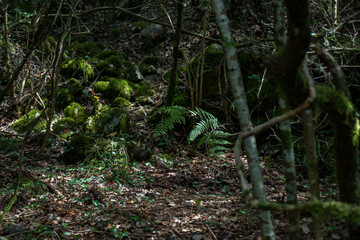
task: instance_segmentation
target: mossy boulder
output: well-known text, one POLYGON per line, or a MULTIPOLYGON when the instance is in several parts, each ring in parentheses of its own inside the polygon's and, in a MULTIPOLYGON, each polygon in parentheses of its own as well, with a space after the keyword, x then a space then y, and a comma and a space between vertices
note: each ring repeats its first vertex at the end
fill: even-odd
POLYGON ((108 78, 109 82, 109 85, 106 91, 105 95, 108 99, 112 100, 116 98, 117 97, 122 97, 128 100, 129 100, 132 94, 133 90, 128 83, 128 81, 124 79, 110 78, 108 78))
POLYGON ((86 129, 87 133, 92 134, 107 134, 115 132, 121 133, 125 133, 129 130, 130 122, 129 114, 124 109, 115 107, 116 108, 111 108, 108 106, 102 108, 99 113, 94 116, 90 117, 86 120, 86 129))
POLYGON ((107 45, 105 43, 101 42, 88 41, 82 44, 77 41, 76 41, 72 43, 67 47, 67 52, 70 52, 72 56, 84 57, 86 56, 93 57, 99 53, 103 51, 107 48, 107 45))
POLYGON ((75 120, 76 122, 81 124, 85 122, 87 118, 87 116, 82 106, 79 104, 75 102, 72 103, 64 109, 64 113, 65 117, 69 117, 75 120))
POLYGON ((65 84, 65 88, 67 88, 72 94, 78 98, 81 96, 82 96, 83 91, 83 87, 80 81, 74 78, 70 78, 68 82, 65 84))
POLYGON ((116 107, 125 108, 127 108, 131 106, 131 102, 126 99, 122 97, 118 97, 113 101, 112 105, 116 107))
POLYGON ((105 93, 109 85, 109 82, 107 81, 99 81, 95 82, 93 86, 94 86, 94 91, 97 93, 105 93))
POLYGON ((62 63, 60 73, 64 76, 71 78, 71 77, 78 78, 82 78, 86 80, 90 79, 94 77, 94 71, 92 67, 85 59, 77 57, 72 59, 66 60, 62 63))
POLYGON ((164 62, 163 58, 160 56, 147 56, 143 59, 142 63, 145 64, 154 65, 152 66, 158 67, 162 66, 163 62, 164 62))
MULTIPOLYGON (((26 132, 27 128, 33 124, 34 124, 36 120, 41 114, 40 110, 34 109, 29 112, 28 113, 27 115, 25 114, 19 119, 14 123, 11 126, 11 128, 20 133, 22 133, 26 132)), ((34 128, 35 131, 39 131, 47 129, 46 128, 46 121, 42 120, 39 120, 36 124, 34 128)))
POLYGON ((71 129, 76 126, 76 124, 74 119, 70 117, 66 117, 59 120, 54 124, 53 131, 55 133, 59 133, 65 130, 67 130, 71 129))
POLYGON ((133 64, 132 66, 128 68, 127 74, 130 81, 134 83, 139 83, 144 80, 145 80, 145 78, 142 73, 138 65, 137 64, 133 64))
POLYGON ((146 96, 152 96, 156 94, 156 91, 149 87, 150 86, 144 85, 139 87, 138 87, 135 92, 135 97, 146 96))
POLYGON ((136 22, 134 23, 133 24, 131 30, 135 33, 139 33, 151 23, 145 22, 136 22))
POLYGON ((127 69, 126 66, 130 63, 121 55, 111 55, 96 65, 96 69, 104 76, 117 77, 123 76, 127 69))
POLYGON ((57 91, 56 105, 59 109, 63 109, 70 104, 75 101, 75 99, 73 95, 70 91, 69 89, 65 88, 59 88, 57 91))
POLYGON ((63 160, 65 164, 77 164, 77 163, 85 161, 89 152, 91 152, 91 148, 92 149, 95 142, 95 139, 89 136, 81 135, 77 136, 72 139, 71 140, 66 147, 63 156, 63 160))
POLYGON ((99 73, 100 73, 105 76, 115 77, 119 77, 120 75, 120 74, 117 67, 110 63, 109 61, 105 60, 97 64, 95 67, 99 73))

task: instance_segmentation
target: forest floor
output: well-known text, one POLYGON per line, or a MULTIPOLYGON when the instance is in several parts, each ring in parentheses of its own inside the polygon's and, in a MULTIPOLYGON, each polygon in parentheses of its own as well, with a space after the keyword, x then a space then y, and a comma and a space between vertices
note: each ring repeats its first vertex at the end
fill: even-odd
MULTIPOLYGON (((81 164, 74 166, 65 165, 59 160, 63 149, 63 144, 57 140, 52 141, 52 147, 47 150, 42 158, 36 161, 33 160, 40 147, 39 139, 35 137, 25 148, 25 176, 30 180, 22 185, 15 203, 5 217, 6 225, 0 228, 0 235, 13 239, 191 239, 195 240, 226 239, 262 239, 256 211, 246 206, 242 193, 239 180, 234 165, 234 158, 231 151, 215 159, 209 157, 178 141, 175 146, 168 146, 161 150, 171 155, 174 160, 173 167, 169 169, 156 166, 148 158, 141 162, 131 162, 125 167, 115 171, 97 162, 92 164, 81 164)), ((123 34, 119 40, 108 36, 111 29, 119 25, 112 23, 95 35, 90 35, 89 39, 96 38, 107 43, 115 49, 123 51, 128 59, 134 63, 141 62, 144 56, 154 54, 141 46, 141 36, 130 31, 133 22, 138 21, 134 18, 120 23, 123 34)), ((263 157, 263 173, 269 201, 285 202, 284 172, 280 160, 263 157)), ((17 154, 0 155, 0 210, 4 209, 11 199, 17 175, 17 154)), ((262 32, 251 17, 246 24, 234 26, 234 35, 237 40, 250 39, 254 41, 260 39, 259 34, 269 34, 262 32)), ((329 220, 325 223, 326 231, 325 239, 345 239, 344 224, 335 220, 329 220)), ((201 33, 201 18, 198 9, 191 9, 184 18, 184 28, 201 33)), ((277 239, 287 239, 287 219, 284 213, 272 212, 277 239)), ((170 70, 172 61, 172 40, 156 48, 156 54, 165 57, 164 71, 170 70)), ((200 40, 184 34, 180 45, 193 56, 200 48, 200 40)), ((311 239, 311 216, 301 213, 301 231, 302 239, 311 239)), ((321 186, 324 199, 337 197, 334 184, 323 181, 321 186)), ((299 180, 299 202, 309 200, 307 182, 304 178, 299 180)), ((19 137, 16 133, 6 130, 15 119, 8 119, 0 113, 1 121, 1 132, 19 137)), ((167 84, 161 80, 156 87, 160 94, 160 102, 164 99, 167 84)), ((160 10, 151 5, 141 11, 144 15, 160 10)), ((140 126, 146 125, 146 119, 138 115, 137 119, 139 131, 143 131, 140 126)), ((216 36, 216 26, 212 21, 210 27, 216 36)), ((133 109, 133 115, 137 115, 139 107, 133 109)))

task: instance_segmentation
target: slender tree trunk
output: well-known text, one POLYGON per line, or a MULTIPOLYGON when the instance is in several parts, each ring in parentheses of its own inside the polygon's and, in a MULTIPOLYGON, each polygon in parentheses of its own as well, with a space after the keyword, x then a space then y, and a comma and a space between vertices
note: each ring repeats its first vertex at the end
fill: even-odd
MULTIPOLYGON (((239 117, 240 127, 243 132, 251 130, 252 126, 248 107, 244 89, 244 83, 243 83, 238 59, 236 54, 235 43, 232 37, 228 18, 226 15, 226 11, 222 0, 211 0, 212 7, 215 13, 217 25, 222 37, 222 44, 224 48, 227 68, 230 81, 235 101, 234 101, 236 109, 237 115, 239 117)), ((255 136, 250 136, 244 140, 244 147, 247 153, 247 159, 249 164, 250 176, 253 185, 254 195, 259 202, 266 202, 266 198, 265 187, 263 181, 256 144, 255 136)), ((274 240, 275 236, 272 223, 270 211, 266 210, 260 210, 259 215, 261 222, 261 229, 264 239, 269 239, 274 240)))
POLYGON ((178 14, 177 19, 177 25, 175 33, 174 45, 173 50, 173 64, 170 77, 167 95, 166 98, 166 106, 170 106, 173 104, 173 100, 176 92, 177 78, 177 68, 178 62, 179 48, 180 38, 182 19, 183 7, 183 3, 178 2, 177 5, 178 14))
MULTIPOLYGON (((297 187, 296 176, 295 161, 290 120, 286 120, 280 124, 280 137, 282 144, 283 157, 284 161, 285 169, 286 184, 287 204, 297 204, 297 187)), ((274 37, 276 45, 277 51, 284 46, 286 41, 284 8, 282 0, 274 0, 273 4, 274 26, 274 37)), ((292 240, 296 240, 300 239, 299 211, 292 211, 288 213, 288 218, 289 224, 288 229, 289 235, 288 239, 292 240)), ((287 96, 281 89, 278 89, 279 93, 278 99, 281 115, 290 111, 290 105, 287 96)))

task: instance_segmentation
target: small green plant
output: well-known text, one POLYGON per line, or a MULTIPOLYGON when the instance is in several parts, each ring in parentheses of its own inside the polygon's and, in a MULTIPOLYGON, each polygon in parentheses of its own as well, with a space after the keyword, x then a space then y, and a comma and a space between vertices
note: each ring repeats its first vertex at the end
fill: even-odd
POLYGON ((226 130, 220 123, 216 117, 200 108, 195 108, 194 111, 189 110, 192 116, 200 119, 193 128, 190 132, 188 136, 188 141, 189 143, 193 142, 196 138, 201 137, 198 142, 197 147, 205 146, 206 152, 210 155, 214 155, 212 154, 218 155, 229 149, 228 148, 227 145, 232 145, 226 138, 232 135, 226 131, 226 130))
POLYGON ((190 132, 188 136, 188 142, 190 143, 194 141, 201 136, 198 142, 197 147, 204 146, 208 154, 211 155, 215 154, 218 155, 222 153, 228 149, 227 145, 232 145, 226 138, 230 136, 231 134, 227 132, 225 128, 221 125, 217 118, 208 112, 200 108, 195 107, 195 110, 189 110, 181 106, 174 105, 176 106, 165 107, 163 110, 165 117, 160 123, 156 125, 153 135, 154 138, 167 135, 168 132, 174 129, 175 124, 182 124, 184 125, 186 121, 186 117, 193 117, 198 120, 193 128, 190 132))
POLYGON ((186 108, 181 106, 175 105, 176 106, 165 107, 163 110, 164 115, 164 119, 158 124, 156 126, 153 135, 154 138, 161 136, 165 136, 168 132, 174 129, 176 123, 177 124, 185 124, 186 118, 185 120, 185 115, 189 113, 190 112, 186 108))

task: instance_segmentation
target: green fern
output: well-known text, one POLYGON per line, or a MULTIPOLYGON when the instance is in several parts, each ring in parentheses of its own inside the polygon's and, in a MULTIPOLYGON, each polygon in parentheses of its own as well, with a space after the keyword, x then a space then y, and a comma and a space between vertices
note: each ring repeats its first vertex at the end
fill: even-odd
POLYGON ((166 115, 162 121, 158 124, 156 126, 153 135, 154 138, 165 135, 170 131, 174 129, 176 123, 177 124, 185 124, 186 118, 185 120, 185 116, 188 112, 188 111, 185 107, 174 105, 176 106, 165 107, 163 111, 164 115, 166 115))
POLYGON ((193 116, 201 118, 200 119, 189 133, 188 140, 189 143, 193 141, 197 138, 202 135, 202 136, 198 142, 197 147, 204 145, 206 148, 209 155, 216 153, 220 153, 228 149, 225 145, 231 145, 231 143, 225 139, 232 134, 226 132, 224 128, 220 124, 217 118, 211 114, 199 108, 196 108, 195 111, 189 111, 193 116))

